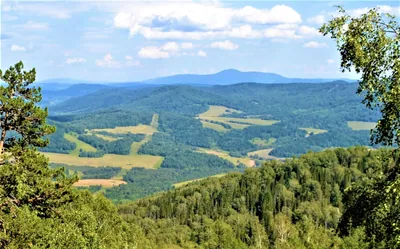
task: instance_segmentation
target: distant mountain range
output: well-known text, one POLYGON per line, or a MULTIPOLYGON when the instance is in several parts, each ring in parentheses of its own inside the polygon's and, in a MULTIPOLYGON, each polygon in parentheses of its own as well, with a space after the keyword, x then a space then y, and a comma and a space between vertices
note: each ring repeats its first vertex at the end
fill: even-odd
POLYGON ((115 87, 134 87, 142 84, 161 85, 181 84, 196 85, 226 85, 238 83, 250 82, 270 84, 277 83, 322 83, 340 80, 350 82, 354 82, 357 80, 349 79, 343 79, 335 78, 337 79, 311 78, 289 78, 275 73, 253 72, 244 72, 233 69, 229 69, 213 74, 202 75, 198 74, 181 74, 151 79, 135 82, 120 82, 116 83, 102 82, 94 82, 64 78, 62 79, 51 79, 37 82, 38 85, 48 87, 50 82, 54 87, 56 83, 58 87, 65 86, 67 87, 76 84, 94 84, 111 85, 115 87))

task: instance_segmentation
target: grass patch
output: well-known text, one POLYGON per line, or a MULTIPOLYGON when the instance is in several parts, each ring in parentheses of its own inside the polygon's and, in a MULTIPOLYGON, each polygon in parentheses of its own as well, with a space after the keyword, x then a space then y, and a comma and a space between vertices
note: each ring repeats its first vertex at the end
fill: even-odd
POLYGON ((258 146, 269 146, 273 144, 273 143, 277 141, 277 139, 275 138, 270 138, 267 140, 259 138, 255 138, 251 140, 251 144, 252 143, 258 146))
POLYGON ((281 160, 285 158, 280 158, 269 155, 273 149, 274 148, 270 148, 268 149, 259 150, 251 152, 250 152, 246 155, 251 156, 258 156, 264 159, 270 160, 271 159, 277 160, 281 160))
POLYGON ((129 169, 135 167, 142 167, 152 169, 158 165, 163 162, 163 157, 158 156, 146 155, 125 155, 107 154, 102 157, 98 158, 94 158, 80 157, 73 155, 68 154, 50 153, 44 152, 43 154, 48 157, 51 163, 55 163, 71 165, 76 166, 83 166, 81 165, 96 167, 107 166, 120 167, 125 169, 129 169))
POLYGON ((256 125, 267 126, 272 125, 280 121, 275 120, 266 120, 255 118, 242 118, 220 117, 224 114, 235 113, 241 113, 243 112, 233 109, 222 106, 217 106, 211 105, 207 111, 198 115, 203 124, 204 128, 206 124, 209 128, 222 132, 221 125, 209 123, 204 120, 209 120, 218 122, 223 123, 229 125, 234 129, 243 129, 251 125, 256 125))
POLYGON ((209 178, 218 178, 222 177, 226 175, 226 173, 222 174, 220 174, 207 177, 191 180, 177 183, 176 183, 172 185, 176 188, 184 186, 189 184, 190 183, 197 181, 203 180, 209 178))
POLYGON ((247 166, 248 167, 254 167, 255 165, 255 161, 247 157, 240 158, 238 157, 234 157, 230 156, 228 152, 223 151, 219 150, 213 150, 201 148, 198 148, 197 150, 198 152, 210 154, 215 155, 221 157, 221 158, 229 161, 235 165, 237 166, 241 163, 247 166))
POLYGON ((371 122, 353 121, 348 121, 348 126, 353 130, 369 130, 374 129, 377 124, 375 122, 371 122))
POLYGON ((228 131, 228 129, 227 129, 221 125, 219 124, 212 123, 205 121, 201 120, 201 124, 202 123, 204 128, 207 128, 212 129, 217 131, 222 132, 228 131))
POLYGON ((329 131, 327 130, 320 129, 310 128, 300 128, 298 129, 303 130, 307 132, 306 136, 310 136, 312 132, 314 134, 316 134, 314 135, 325 133, 329 131))
MULTIPOLYGON (((100 134, 95 133, 94 135, 107 141, 111 141, 109 142, 115 141, 120 139, 118 138, 112 137, 100 134)), ((89 133, 88 135, 90 135, 89 133)))
POLYGON ((104 129, 93 129, 92 132, 100 132, 102 131, 117 134, 131 133, 136 134, 150 134, 150 135, 157 131, 156 129, 149 125, 136 125, 138 126, 133 126, 119 127, 104 129))
POLYGON ((76 148, 72 151, 71 150, 70 155, 77 156, 79 155, 81 148, 83 151, 90 152, 96 152, 97 150, 97 149, 90 145, 80 140, 76 137, 70 134, 64 134, 64 138, 69 141, 76 144, 76 148))
POLYGON ((83 187, 96 186, 100 185, 103 187, 110 187, 117 186, 122 184, 126 184, 128 183, 122 180, 110 179, 82 179, 75 183, 74 182, 74 186, 79 187, 83 187))

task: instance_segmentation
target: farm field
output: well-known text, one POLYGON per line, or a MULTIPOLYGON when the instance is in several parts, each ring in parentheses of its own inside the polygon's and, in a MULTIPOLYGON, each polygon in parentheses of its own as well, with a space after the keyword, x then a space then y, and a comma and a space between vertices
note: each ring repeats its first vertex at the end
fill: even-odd
POLYGON ((71 165, 76 166, 83 166, 81 165, 96 167, 107 166, 120 167, 125 169, 129 169, 135 167, 142 167, 152 169, 156 167, 162 163, 163 157, 158 156, 146 155, 125 155, 107 154, 103 156, 98 158, 80 157, 68 154, 53 153, 43 152, 43 154, 49 158, 50 162, 55 163, 71 165))
POLYGON ((318 134, 322 134, 328 132, 328 130, 319 129, 311 128, 300 128, 298 129, 303 130, 307 132, 306 136, 308 136, 312 133, 316 135, 318 134))
POLYGON ((221 125, 219 124, 212 123, 205 121, 201 120, 201 124, 202 123, 204 128, 208 128, 221 132, 225 132, 229 130, 227 129, 221 125))
POLYGON ((258 146, 268 146, 272 144, 278 140, 275 138, 269 138, 268 140, 257 138, 255 138, 251 140, 251 144, 252 143, 258 146))
POLYGON ((100 134, 94 133, 94 135, 98 137, 107 141, 111 141, 110 142, 118 140, 119 138, 112 137, 100 134))
POLYGON ((376 124, 377 123, 372 122, 368 122, 354 121, 348 121, 348 126, 353 130, 370 130, 375 128, 376 124))
POLYGON ((275 120, 266 120, 254 118, 241 118, 221 117, 222 115, 232 113, 241 113, 243 112, 233 109, 222 106, 217 106, 211 105, 207 111, 198 115, 198 118, 202 121, 204 127, 213 129, 221 132, 221 125, 216 126, 208 121, 214 121, 222 123, 229 125, 234 129, 243 129, 249 126, 254 125, 258 125, 267 126, 272 125, 280 121, 275 120))
POLYGON ((286 158, 280 158, 272 156, 269 155, 273 149, 274 148, 271 148, 267 149, 259 150, 251 152, 250 153, 249 151, 248 156, 258 156, 265 159, 270 160, 268 159, 279 160, 283 160, 286 158))
POLYGON ((128 133, 141 134, 150 134, 150 135, 158 131, 150 125, 138 125, 136 126, 128 126, 111 128, 101 129, 92 129, 91 131, 95 133, 96 132, 103 132, 101 131, 117 134, 124 134, 128 133))
POLYGON ((103 187, 110 187, 117 186, 122 184, 126 184, 128 183, 122 180, 110 179, 82 179, 80 180, 74 184, 74 186, 79 187, 97 186, 100 185, 103 187))
POLYGON ((72 151, 71 150, 70 155, 78 156, 81 149, 84 151, 90 152, 94 152, 98 151, 92 146, 80 140, 76 137, 70 134, 64 134, 64 138, 69 141, 76 144, 76 148, 72 151))
POLYGON ((235 165, 238 166, 240 162, 248 167, 254 167, 255 165, 255 161, 249 158, 244 158, 234 157, 230 156, 228 152, 213 150, 206 149, 202 148, 198 148, 197 150, 198 152, 210 154, 218 156, 224 159, 229 161, 235 165))
POLYGON ((178 188, 184 186, 192 182, 198 181, 209 178, 218 178, 222 177, 226 175, 226 173, 222 174, 220 174, 207 177, 191 180, 177 183, 176 183, 172 185, 176 188, 178 188))

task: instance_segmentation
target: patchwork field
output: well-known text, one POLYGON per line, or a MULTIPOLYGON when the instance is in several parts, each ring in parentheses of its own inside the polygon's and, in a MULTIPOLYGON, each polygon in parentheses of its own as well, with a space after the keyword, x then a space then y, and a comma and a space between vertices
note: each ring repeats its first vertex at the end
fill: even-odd
POLYGON ((328 132, 328 130, 319 129, 311 128, 300 128, 298 129, 303 130, 307 132, 306 136, 310 136, 311 134, 312 133, 316 135, 318 134, 322 134, 328 132))
POLYGON ((252 143, 256 145, 261 147, 262 146, 268 146, 274 143, 278 139, 274 138, 269 138, 268 140, 257 138, 255 138, 251 140, 251 144, 252 143))
POLYGON ((203 153, 212 154, 220 157, 231 162, 232 163, 237 166, 240 162, 248 167, 254 167, 255 165, 255 161, 251 159, 246 157, 244 158, 234 157, 230 156, 228 152, 223 151, 211 150, 202 148, 198 148, 197 151, 203 153))
POLYGON ((228 129, 227 129, 221 125, 219 124, 212 123, 205 121, 201 120, 201 124, 202 123, 204 128, 208 128, 213 129, 217 131, 222 132, 228 131, 228 129))
POLYGON ((241 118, 221 117, 222 115, 232 113, 241 113, 243 112, 233 109, 222 106, 217 106, 211 105, 207 111, 198 115, 198 118, 202 121, 204 127, 213 129, 218 131, 222 131, 221 127, 227 130, 223 126, 216 124, 211 123, 208 121, 213 121, 223 123, 229 125, 234 129, 243 129, 247 127, 252 125, 256 125, 267 126, 272 125, 280 121, 275 120, 266 120, 255 118, 241 118))
POLYGON ((100 132, 102 131, 117 134, 131 133, 136 134, 150 134, 150 135, 158 131, 150 125, 138 125, 136 126, 131 126, 119 127, 103 129, 93 129, 90 131, 95 132, 100 132))
POLYGON ((98 151, 92 146, 80 140, 76 137, 70 134, 64 134, 64 138, 69 141, 76 144, 76 146, 75 150, 71 151, 70 154, 71 155, 78 156, 81 149, 84 151, 90 152, 94 152, 98 151))
POLYGON ((274 148, 270 148, 268 149, 259 150, 251 152, 250 153, 249 151, 248 156, 258 156, 264 159, 271 160, 283 160, 286 158, 280 158, 269 155, 273 149, 274 148))
POLYGON ((94 133, 94 135, 98 137, 107 141, 111 141, 110 142, 118 140, 120 138, 117 138, 113 137, 100 134, 94 133))
POLYGON ((196 179, 183 182, 181 182, 173 184, 174 187, 177 188, 184 186, 192 182, 199 181, 205 179, 213 177, 212 178, 216 177, 214 178, 219 178, 224 176, 227 174, 217 174, 219 175, 215 175, 203 178, 196 179))
POLYGON ((377 123, 372 122, 368 122, 354 121, 348 121, 348 126, 353 130, 370 130, 375 128, 376 124, 377 123))
POLYGON ((163 157, 158 156, 146 155, 134 155, 136 156, 128 155, 123 155, 107 154, 102 157, 96 158, 80 157, 72 155, 67 154, 51 153, 42 153, 49 158, 50 162, 70 165, 77 166, 82 166, 82 165, 95 167, 106 166, 110 166, 119 167, 123 168, 128 169, 135 167, 154 168, 158 167, 163 161, 163 157))
POLYGON ((123 184, 127 184, 127 182, 121 180, 111 179, 82 179, 75 183, 74 186, 79 187, 97 186, 100 185, 104 187, 110 187, 117 186, 123 184))

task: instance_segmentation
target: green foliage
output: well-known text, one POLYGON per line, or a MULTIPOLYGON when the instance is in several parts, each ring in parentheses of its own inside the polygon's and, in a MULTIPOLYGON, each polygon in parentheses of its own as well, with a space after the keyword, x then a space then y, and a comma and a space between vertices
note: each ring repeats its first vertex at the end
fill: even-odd
POLYGON ((379 13, 377 9, 372 9, 356 18, 350 17, 343 8, 339 7, 340 17, 335 18, 328 23, 322 26, 320 30, 324 35, 329 35, 336 40, 338 49, 341 55, 341 67, 343 72, 349 70, 353 67, 357 73, 361 73, 361 80, 359 83, 358 93, 364 95, 363 103, 369 108, 377 107, 382 114, 382 116, 372 134, 372 140, 376 143, 382 143, 386 145, 400 144, 400 115, 398 111, 400 106, 400 29, 396 17, 388 14, 379 13))
POLYGON ((80 166, 72 166, 60 164, 50 164, 51 169, 52 168, 64 168, 64 171, 67 176, 70 176, 82 174, 79 179, 110 179, 117 175, 121 170, 121 168, 117 167, 112 167, 108 166, 104 167, 100 167, 80 166))
MULTIPOLYGON (((368 241, 368 232, 361 227, 356 229, 351 228, 348 234, 337 235, 336 230, 343 221, 341 214, 347 207, 346 196, 343 202, 342 196, 345 190, 353 184, 382 175, 389 177, 395 163, 391 150, 383 149, 370 151, 361 146, 348 149, 335 149, 317 153, 311 152, 299 157, 282 162, 274 161, 268 162, 258 169, 246 169, 244 173, 232 173, 220 178, 211 178, 193 183, 158 195, 119 206, 119 212, 130 224, 134 223, 146 228, 146 236, 161 248, 176 245, 186 248, 192 248, 196 245, 200 248, 375 248, 368 241), (223 234, 230 235, 230 241, 225 240, 223 234)), ((135 182, 140 174, 132 172, 125 180, 135 182)))
POLYGON ((1 119, 0 126, 1 130, 0 145, 0 156, 4 151, 8 152, 9 148, 17 145, 22 147, 33 146, 43 147, 47 145, 48 140, 43 140, 42 136, 49 134, 54 132, 54 127, 46 124, 47 110, 34 105, 41 100, 40 88, 29 86, 35 81, 36 73, 35 69, 28 71, 23 71, 24 66, 22 62, 18 62, 3 73, 0 69, 0 78, 6 85, 0 85, 0 104, 1 102, 0 115, 1 119), (20 136, 14 137, 6 138, 6 134, 11 131, 15 132, 20 136))

